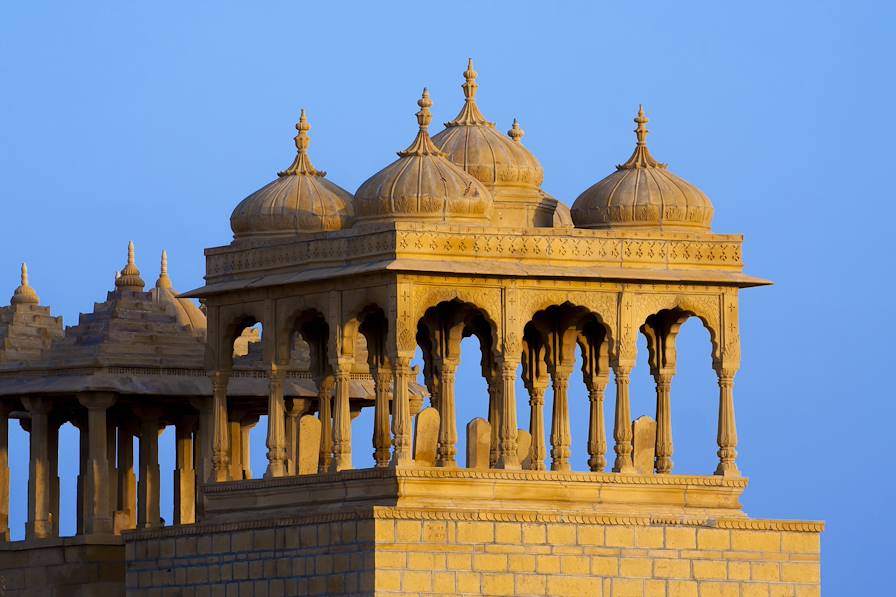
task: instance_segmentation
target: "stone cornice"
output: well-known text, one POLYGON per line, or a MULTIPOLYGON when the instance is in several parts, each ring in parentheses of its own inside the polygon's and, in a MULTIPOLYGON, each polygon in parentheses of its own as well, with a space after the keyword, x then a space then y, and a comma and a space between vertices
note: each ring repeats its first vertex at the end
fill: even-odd
POLYGON ((244 287, 268 286, 375 270, 433 271, 441 264, 449 264, 459 272, 477 274, 567 276, 659 280, 711 281, 746 286, 767 283, 742 274, 742 235, 732 235, 538 228, 522 229, 489 229, 475 226, 423 225, 407 222, 397 222, 384 227, 364 227, 327 234, 316 234, 271 244, 235 244, 206 250, 206 287, 184 294, 188 296, 202 296, 244 287))

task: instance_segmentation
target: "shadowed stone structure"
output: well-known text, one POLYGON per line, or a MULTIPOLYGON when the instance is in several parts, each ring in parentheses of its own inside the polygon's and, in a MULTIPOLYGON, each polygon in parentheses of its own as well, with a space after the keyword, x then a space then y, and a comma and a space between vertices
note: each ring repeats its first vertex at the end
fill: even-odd
POLYGON ((629 159, 580 195, 570 209, 541 190, 542 166, 522 143, 523 129, 515 119, 505 137, 477 106, 477 75, 470 60, 463 75, 464 107, 445 129, 430 138, 432 98, 423 90, 411 144, 351 195, 311 165, 308 117, 300 114, 294 162, 277 179, 240 202, 231 216, 232 243, 206 250, 205 285, 179 296, 167 281, 166 261, 155 290, 145 293, 132 250, 108 300, 26 362, 0 371, 0 391, 9 415, 27 422, 32 437, 29 540, 6 551, 17 556, 54 538, 52 431, 59 420, 79 421, 83 447, 79 537, 126 543, 124 583, 129 595, 669 595, 819 595, 819 522, 751 519, 743 511, 739 499, 748 484, 737 465, 734 380, 740 366, 739 291, 769 283, 743 272, 742 236, 712 232, 713 207, 706 195, 650 156, 644 108, 635 117, 636 148, 629 159), (705 405, 705 420, 716 427, 715 466, 700 476, 675 470, 671 409, 677 333, 690 317, 710 332, 706 353, 718 380, 717 399, 705 405), (167 526, 158 518, 158 430, 167 423, 177 427, 176 519, 167 526), (640 334, 646 339, 649 372, 655 383, 655 416, 632 420, 630 386, 640 334), (455 388, 462 339, 475 336, 481 348, 477 365, 487 386, 482 396, 460 395, 455 388), (267 415, 266 470, 254 478, 248 466, 248 429, 267 415), (135 499, 128 441, 140 435, 140 485, 135 499), (488 417, 458 422, 458 401, 477 400, 488 417), (351 423, 364 408, 372 409, 372 434, 359 438, 351 423), (587 437, 572 443, 573 419, 587 421, 587 437), (587 393, 587 408, 571 409, 570 392, 587 393), (458 455, 458 428, 468 436, 467 454, 458 455), (357 469, 358 454, 372 457, 372 467, 357 469))

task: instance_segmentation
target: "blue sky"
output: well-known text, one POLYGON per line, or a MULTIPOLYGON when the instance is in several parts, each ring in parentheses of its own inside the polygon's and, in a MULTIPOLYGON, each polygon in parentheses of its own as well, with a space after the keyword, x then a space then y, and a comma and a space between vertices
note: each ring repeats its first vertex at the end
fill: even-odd
MULTIPOLYGON (((568 203, 630 154, 636 105, 645 103, 654 155, 707 193, 716 207, 714 231, 744 233, 746 270, 777 285, 742 293, 743 361, 735 392, 742 471, 751 478, 743 503, 752 516, 827 520, 823 543, 823 579, 826 595, 880 594, 894 526, 889 511, 895 484, 889 468, 894 407, 888 341, 880 320, 892 304, 893 272, 886 243, 896 211, 891 178, 894 89, 892 3, 848 2, 437 3, 4 3, 0 9, 0 193, 4 224, 0 240, 0 285, 11 294, 24 259, 40 297, 70 324, 105 296, 133 238, 145 279, 156 279, 159 252, 168 249, 172 279, 182 291, 202 284, 203 248, 229 242, 229 212, 243 197, 271 179, 293 158, 292 127, 301 106, 309 110, 314 164, 351 191, 411 141, 420 87, 430 87, 435 124, 450 119, 460 107, 462 74, 468 55, 477 61, 480 107, 504 131, 517 116, 527 133, 524 141, 546 167, 544 189, 568 203)), ((706 332, 693 321, 681 332, 679 375, 673 388, 676 465, 683 472, 710 472, 714 458, 715 390, 706 332)), ((13 426, 13 536, 23 533, 26 435, 13 426)), ((469 345, 459 382, 460 422, 482 413, 473 345, 469 345)), ((633 375, 633 415, 652 413, 651 387, 643 361, 633 375)), ((73 476, 63 474, 63 529, 74 527, 73 476)), ((171 432, 163 436, 163 490, 170 496, 171 432)), ((574 429, 579 467, 584 465, 583 431, 574 429)), ((263 429, 259 426, 256 470, 262 471, 263 429)), ((581 385, 575 387, 572 408, 585 406, 581 385)), ((65 428, 62 445, 77 446, 74 432, 65 428)))

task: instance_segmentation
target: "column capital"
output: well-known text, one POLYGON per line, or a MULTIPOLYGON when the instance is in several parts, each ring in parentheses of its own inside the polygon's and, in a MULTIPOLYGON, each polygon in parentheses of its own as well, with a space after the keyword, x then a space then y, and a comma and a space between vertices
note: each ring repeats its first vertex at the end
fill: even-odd
POLYGON ((117 394, 110 392, 82 392, 77 395, 79 403, 90 410, 105 410, 112 406, 117 400, 117 394))
POLYGON ((48 414, 52 407, 52 403, 47 397, 41 396, 28 396, 20 398, 24 406, 31 414, 48 414))

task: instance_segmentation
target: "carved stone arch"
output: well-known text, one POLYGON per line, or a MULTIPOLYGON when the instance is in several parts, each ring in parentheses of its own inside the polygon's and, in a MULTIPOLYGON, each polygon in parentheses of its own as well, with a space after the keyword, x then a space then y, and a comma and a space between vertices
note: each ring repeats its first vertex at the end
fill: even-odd
POLYGON ((217 306, 217 345, 215 349, 217 353, 217 361, 215 368, 225 370, 231 369, 233 365, 233 348, 234 342, 240 335, 245 328, 261 323, 264 329, 269 324, 264 321, 265 310, 263 301, 217 306))
MULTIPOLYGON (((593 311, 586 306, 566 301, 559 304, 553 303, 535 312, 532 316, 531 321, 544 337, 547 349, 545 357, 552 361, 560 360, 564 362, 574 361, 575 346, 588 339, 599 343, 609 355, 612 350, 612 329, 600 314, 593 311)), ((595 357, 599 357, 601 348, 599 345, 595 357)))
POLYGON ((499 346, 502 339, 500 322, 502 321, 501 288, 480 288, 466 287, 458 285, 453 287, 443 286, 415 286, 414 291, 414 312, 413 321, 419 321, 424 318, 428 310, 443 303, 457 302, 469 305, 482 312, 485 318, 489 322, 495 341, 495 345, 499 346))
MULTIPOLYGON (((377 310, 383 314, 384 319, 388 321, 387 312, 389 303, 385 288, 378 287, 362 289, 355 291, 341 293, 341 313, 338 331, 340 336, 337 342, 340 356, 345 357, 355 357, 356 344, 363 320, 368 314, 377 310)), ((384 347, 388 341, 388 336, 383 339, 384 347)))
POLYGON ((714 364, 719 361, 721 352, 721 307, 722 301, 720 295, 659 294, 655 295, 638 296, 633 309, 633 321, 640 327, 646 322, 647 318, 662 311, 681 312, 682 316, 673 323, 675 335, 689 317, 697 317, 703 324, 709 333, 711 342, 711 357, 714 364))
MULTIPOLYGON (((369 302, 354 315, 350 320, 354 329, 355 336, 360 335, 364 337, 367 345, 367 362, 371 370, 383 366, 388 360, 388 350, 389 324, 385 309, 375 302, 369 302)), ((346 341, 351 341, 354 347, 354 339, 346 337, 346 341)))
POLYGON ((527 323, 534 320, 537 313, 545 311, 551 307, 567 304, 574 308, 584 309, 594 315, 605 329, 608 346, 611 356, 615 350, 616 329, 617 325, 618 294, 609 292, 566 291, 535 291, 521 293, 525 298, 520 309, 520 314, 527 323))

